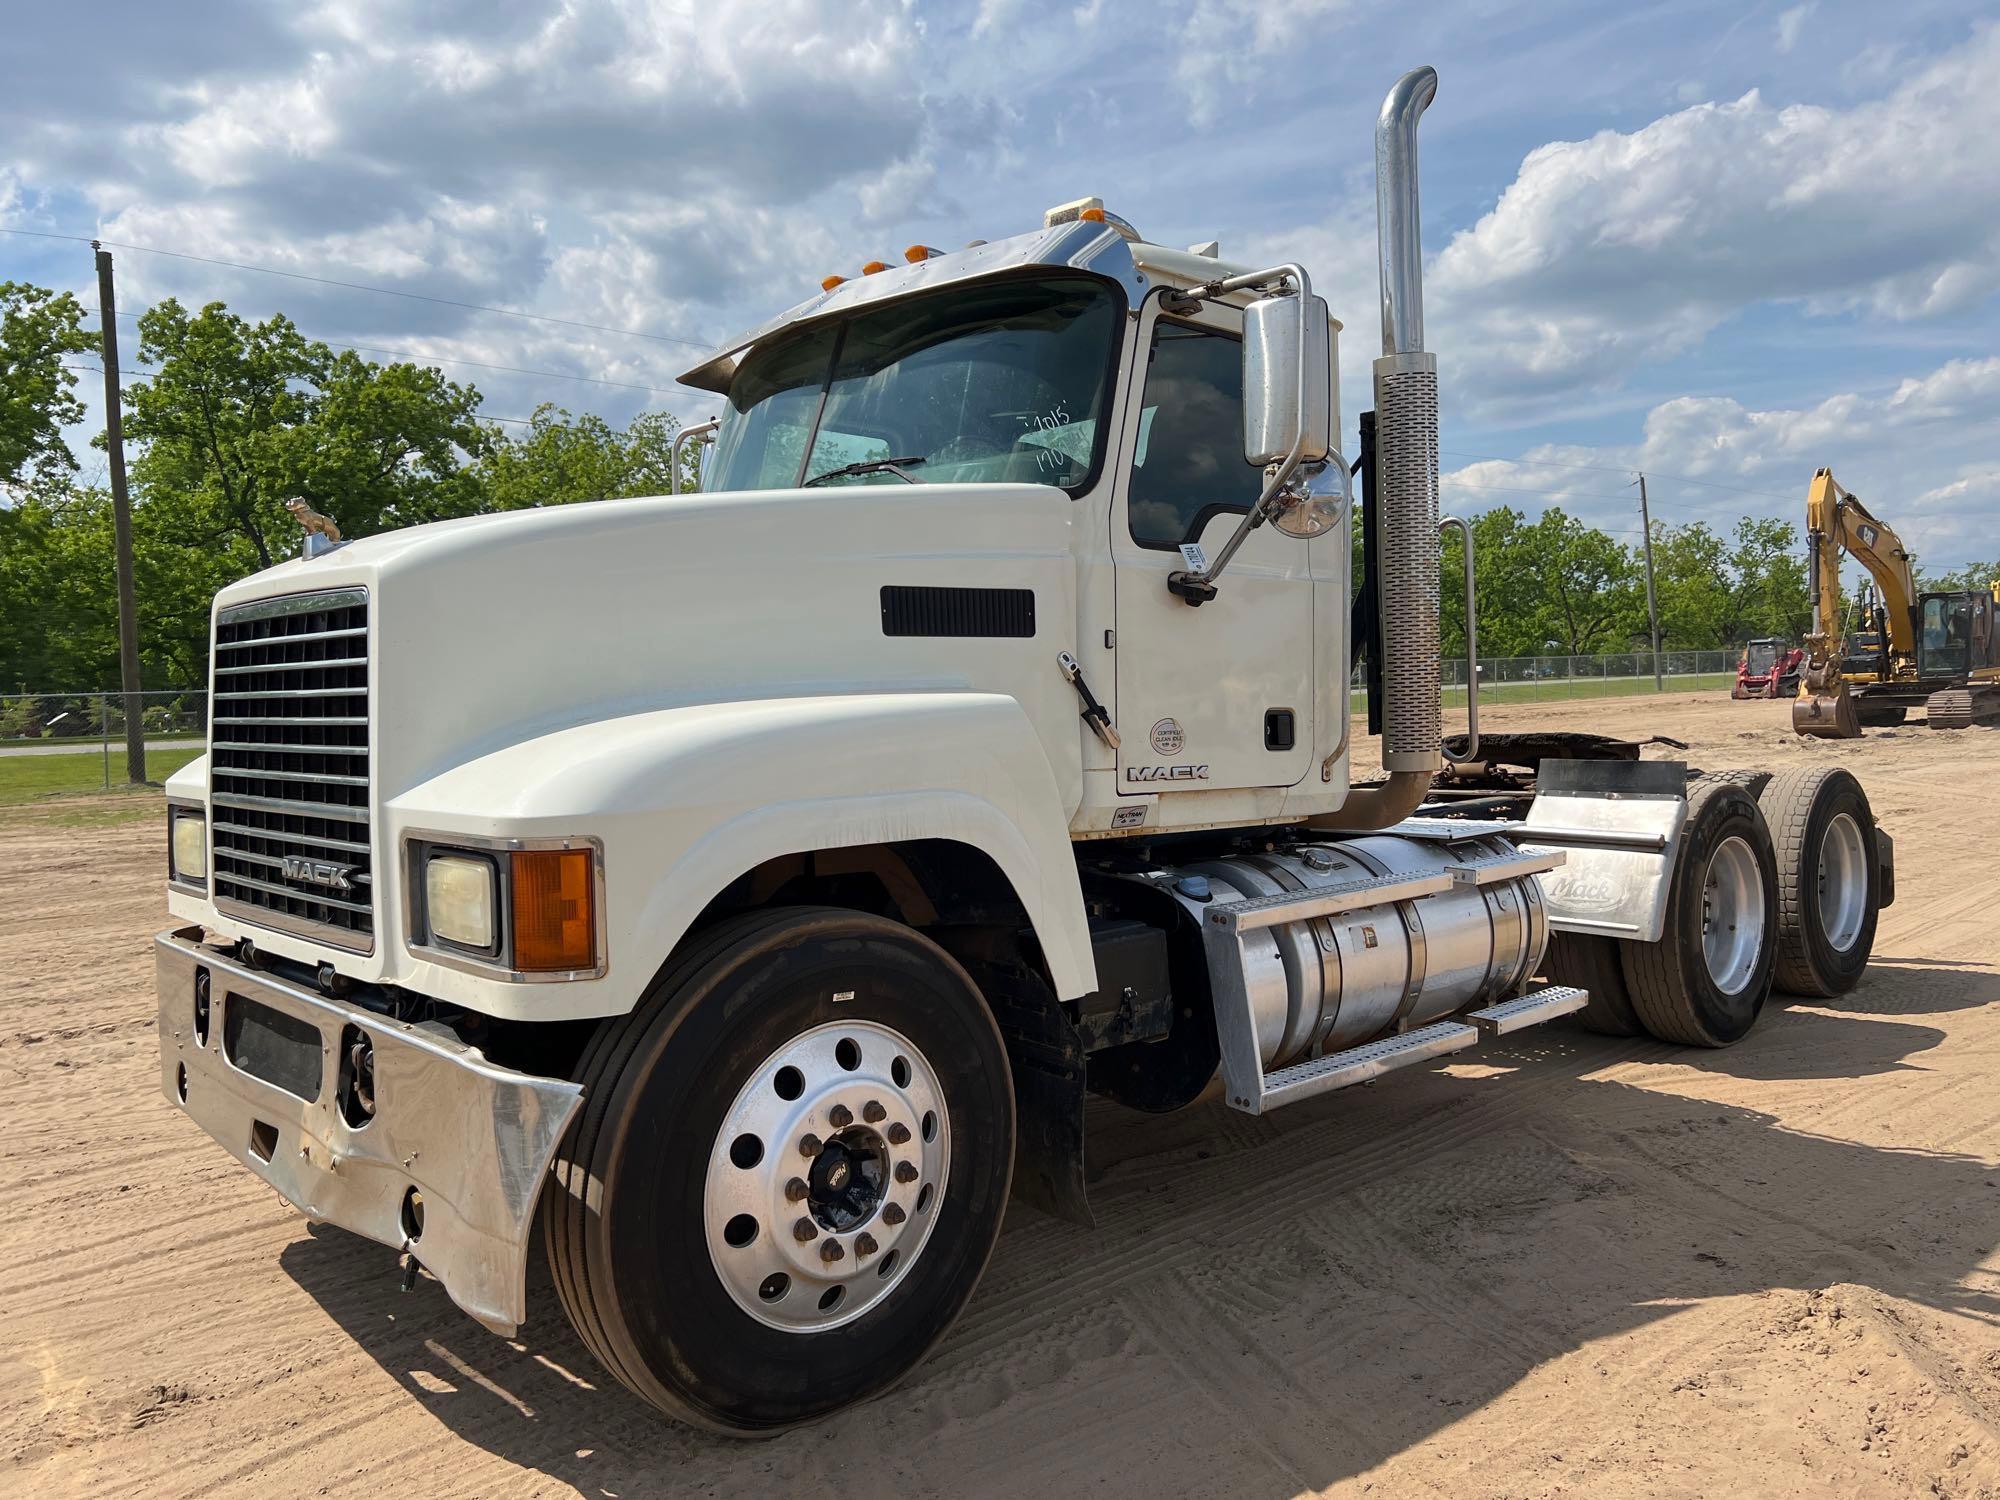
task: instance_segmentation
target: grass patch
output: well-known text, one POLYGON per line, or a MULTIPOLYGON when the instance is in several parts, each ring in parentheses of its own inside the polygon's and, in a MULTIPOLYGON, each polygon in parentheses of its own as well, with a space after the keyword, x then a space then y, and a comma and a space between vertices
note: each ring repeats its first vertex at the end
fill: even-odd
MULTIPOLYGON (((105 762, 101 750, 48 755, 0 757, 0 806, 22 806, 47 798, 90 794, 105 795, 105 762)), ((147 752, 146 764, 148 777, 159 782, 203 753, 200 746, 147 752)), ((123 781, 125 765, 121 748, 111 758, 112 793, 153 800, 159 797, 159 788, 128 788, 123 781)))

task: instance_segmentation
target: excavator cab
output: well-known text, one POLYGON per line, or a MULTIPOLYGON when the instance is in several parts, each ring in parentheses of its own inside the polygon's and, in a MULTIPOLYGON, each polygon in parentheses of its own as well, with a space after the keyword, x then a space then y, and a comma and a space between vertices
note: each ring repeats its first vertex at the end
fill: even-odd
POLYGON ((1923 594, 1920 605, 1919 668, 1922 677, 1969 675, 1974 668, 1987 665, 1992 654, 1993 627, 1991 594, 1971 591, 1923 594))

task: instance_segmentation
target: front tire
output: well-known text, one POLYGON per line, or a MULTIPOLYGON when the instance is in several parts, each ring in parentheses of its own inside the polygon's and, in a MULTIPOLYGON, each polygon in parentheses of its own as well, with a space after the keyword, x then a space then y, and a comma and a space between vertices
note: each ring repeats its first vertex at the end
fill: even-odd
POLYGON ((670 1416, 737 1436, 773 1434, 882 1392, 916 1364, 967 1303, 996 1242, 1013 1166, 1014 1099, 1006 1052, 987 1007, 966 971, 927 938, 894 922, 843 909, 793 908, 733 919, 694 939, 631 1014, 606 1023, 580 1064, 587 1100, 563 1143, 543 1204, 543 1226, 558 1295, 586 1345, 623 1384, 670 1416))

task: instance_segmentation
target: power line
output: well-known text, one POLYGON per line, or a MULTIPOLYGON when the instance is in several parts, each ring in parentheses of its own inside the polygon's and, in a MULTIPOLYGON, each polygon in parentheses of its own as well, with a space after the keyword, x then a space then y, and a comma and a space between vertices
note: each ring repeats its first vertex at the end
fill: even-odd
POLYGON ((107 247, 362 292, 397 297, 439 305, 600 332, 664 342, 704 350, 712 346, 709 341, 660 334, 482 304, 478 304, 399 289, 357 283, 298 272, 153 247, 53 232, 0 227, 1 233, 88 244, 98 243, 107 247))
MULTIPOLYGON (((676 396, 682 392, 635 383, 555 371, 500 365, 461 358, 412 353, 351 344, 336 340, 318 338, 313 341, 350 351, 376 354, 416 363, 456 364, 484 370, 567 380, 633 390, 665 396, 676 396)), ((116 313, 118 318, 135 320, 139 315, 121 310, 116 313)), ((97 314, 98 309, 87 306, 84 311, 97 314)), ((312 338, 301 329, 301 336, 312 338)))
POLYGON ((1549 496, 1562 499, 1587 500, 1622 501, 1623 497, 1585 491, 1569 491, 1483 484, 1445 476, 1440 479, 1440 484, 1468 489, 1549 496))
MULTIPOLYGON (((1637 466, 1615 466, 1481 454, 1441 449, 1441 453, 1482 461, 1541 466, 1635 475, 1639 472, 1637 466)), ((1672 479, 1679 482, 1777 500, 1790 500, 1795 497, 1753 488, 1726 484, 1662 470, 1650 468, 1646 471, 1651 477, 1672 479)))

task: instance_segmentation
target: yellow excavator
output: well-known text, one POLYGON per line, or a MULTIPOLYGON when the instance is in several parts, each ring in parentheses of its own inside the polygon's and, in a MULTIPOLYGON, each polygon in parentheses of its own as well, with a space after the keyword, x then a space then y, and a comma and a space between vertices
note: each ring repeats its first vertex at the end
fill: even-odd
POLYGON ((1897 535, 1835 481, 1830 469, 1820 468, 1814 475, 1807 502, 1808 570, 1813 628, 1806 634, 1806 659, 1793 709, 1793 729, 1803 736, 1857 738, 1863 728, 1901 725, 1912 707, 1923 706, 1929 727, 1947 729, 2000 722, 2000 580, 1986 590, 1918 591, 1908 552, 1897 535), (1879 600, 1851 643, 1842 634, 1839 577, 1841 553, 1853 556, 1871 574, 1879 600))

